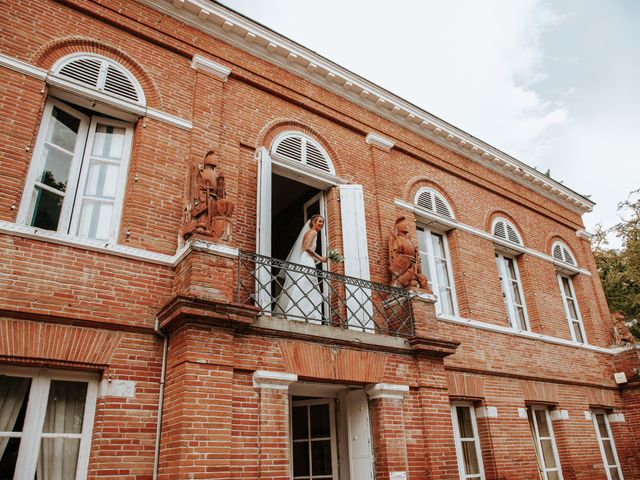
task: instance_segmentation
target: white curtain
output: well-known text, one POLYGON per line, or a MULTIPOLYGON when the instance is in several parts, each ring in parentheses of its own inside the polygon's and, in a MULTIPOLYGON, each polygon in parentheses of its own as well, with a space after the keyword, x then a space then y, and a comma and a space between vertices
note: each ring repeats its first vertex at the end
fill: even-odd
MULTIPOLYGON (((0 431, 9 432, 13 430, 21 408, 26 399, 26 395, 29 388, 30 382, 29 378, 2 376, 0 378, 0 431)), ((0 439, 0 459, 3 456, 9 440, 8 436, 0 439)))
POLYGON ((53 381, 51 383, 43 430, 43 434, 67 433, 78 434, 78 438, 42 438, 36 476, 36 480, 75 480, 78 457, 83 420, 87 389, 87 384, 83 382, 53 381))

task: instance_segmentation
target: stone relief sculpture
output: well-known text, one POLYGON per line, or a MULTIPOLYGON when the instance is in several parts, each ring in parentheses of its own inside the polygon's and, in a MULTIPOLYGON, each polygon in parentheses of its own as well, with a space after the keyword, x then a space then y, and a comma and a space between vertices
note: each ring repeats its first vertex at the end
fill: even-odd
POLYGON ((231 239, 232 227, 231 217, 234 210, 234 204, 226 198, 225 179, 224 175, 220 169, 214 162, 214 151, 210 150, 206 153, 202 163, 197 163, 192 167, 190 195, 190 199, 185 209, 185 223, 181 230, 181 235, 186 239, 195 234, 211 237, 215 241, 222 241, 227 242, 231 239))
POLYGON ((619 311, 614 311, 611 316, 614 327, 614 340, 616 345, 631 343, 631 344, 640 343, 633 335, 629 330, 624 321, 624 315, 619 311))
POLYGON ((419 252, 417 246, 409 237, 409 228, 405 217, 402 216, 397 218, 389 236, 389 266, 392 276, 391 285, 407 289, 413 289, 417 288, 429 290, 428 283, 426 276, 422 273, 419 252))

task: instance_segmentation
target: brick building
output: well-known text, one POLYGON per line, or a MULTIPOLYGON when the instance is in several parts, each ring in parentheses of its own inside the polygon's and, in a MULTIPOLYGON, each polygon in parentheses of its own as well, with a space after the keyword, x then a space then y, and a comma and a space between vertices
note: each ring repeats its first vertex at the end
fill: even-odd
POLYGON ((614 345, 612 324, 581 217, 594 206, 589 200, 513 158, 276 33, 220 5, 204 0, 7 0, 0 25, 0 249, 0 479, 395 479, 640 479, 640 348, 614 345), (194 215, 194 194, 209 151, 225 178, 227 197, 235 206, 231 240, 212 240, 207 231, 184 236, 185 219, 194 215), (433 294, 389 288, 389 233, 398 217, 406 216, 433 294), (344 253, 345 262, 316 269, 282 263, 307 219, 318 212, 327 220, 316 251, 322 256, 330 246, 344 253))

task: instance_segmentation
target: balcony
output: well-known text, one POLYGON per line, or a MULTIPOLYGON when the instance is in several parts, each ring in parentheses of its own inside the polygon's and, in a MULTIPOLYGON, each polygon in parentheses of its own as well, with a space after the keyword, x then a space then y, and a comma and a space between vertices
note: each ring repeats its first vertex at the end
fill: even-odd
POLYGON ((288 262, 248 252, 240 252, 238 261, 237 296, 238 303, 257 306, 264 315, 283 317, 292 320, 338 328, 402 337, 412 337, 414 333, 413 317, 411 303, 412 293, 403 289, 288 262))

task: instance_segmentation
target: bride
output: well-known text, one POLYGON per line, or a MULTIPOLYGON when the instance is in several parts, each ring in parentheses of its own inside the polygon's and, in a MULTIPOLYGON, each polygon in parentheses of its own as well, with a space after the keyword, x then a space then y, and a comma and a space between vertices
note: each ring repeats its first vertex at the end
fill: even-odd
MULTIPOLYGON (((276 301, 276 312, 288 316, 292 316, 315 320, 321 320, 323 299, 318 284, 318 278, 312 275, 283 269, 280 273, 280 277, 285 276, 284 286, 276 301)), ((318 262, 327 263, 327 258, 316 253, 316 249, 318 234, 323 228, 325 221, 321 215, 315 214, 304 225, 286 260, 288 262, 302 265, 306 267, 315 268, 318 262)))

